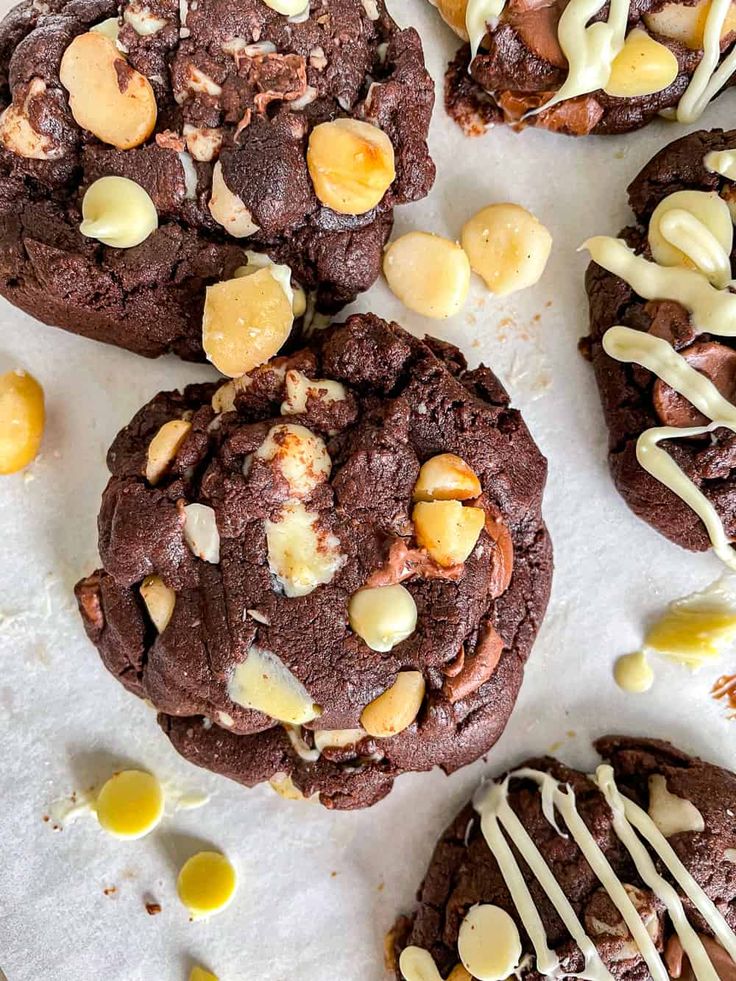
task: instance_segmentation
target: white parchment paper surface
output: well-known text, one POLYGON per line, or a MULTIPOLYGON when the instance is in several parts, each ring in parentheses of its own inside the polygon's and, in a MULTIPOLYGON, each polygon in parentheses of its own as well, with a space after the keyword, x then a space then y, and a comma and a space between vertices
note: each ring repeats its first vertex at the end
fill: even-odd
MULTIPOLYGON (((418 27, 439 92, 430 141, 439 176, 429 199, 398 211, 396 233, 418 228, 457 237, 464 220, 485 203, 510 200, 531 208, 552 231, 555 247, 546 274, 535 289, 495 301, 476 280, 466 310, 449 322, 429 322, 404 310, 381 282, 354 306, 398 320, 415 333, 432 332, 459 345, 473 365, 483 359, 501 376, 550 463, 545 512, 555 545, 556 569, 552 599, 512 721, 489 758, 447 778, 440 772, 403 776, 387 800, 364 812, 331 813, 317 806, 281 800, 268 786, 251 791, 187 765, 158 730, 154 713, 109 677, 83 633, 71 592, 75 580, 96 567, 96 512, 107 477, 104 454, 116 432, 155 392, 214 376, 213 370, 167 358, 152 362, 40 325, 0 300, 0 372, 22 365, 42 381, 47 397, 48 423, 42 455, 25 474, 0 479, 0 967, 12 981, 185 981, 191 963, 207 965, 224 981, 384 981, 383 938, 399 911, 409 911, 436 838, 483 774, 556 746, 565 761, 591 765, 590 739, 609 730, 663 737, 719 763, 736 762, 736 725, 707 694, 717 675, 736 666, 736 656, 693 676, 674 665, 658 663, 655 688, 646 696, 626 696, 613 685, 612 661, 640 643, 642 626, 672 598, 708 584, 722 571, 715 557, 682 552, 635 519, 615 493, 606 468, 604 428, 591 370, 575 350, 587 322, 582 278, 587 258, 574 250, 589 234, 616 233, 629 218, 624 187, 658 148, 687 130, 662 122, 627 137, 577 140, 531 131, 519 135, 500 129, 470 141, 444 116, 441 78, 455 41, 426 0, 393 0, 389 5, 399 23, 418 27), (212 800, 200 810, 176 813, 147 838, 136 842, 113 841, 88 817, 56 831, 43 818, 53 801, 105 779, 118 766, 146 767, 181 789, 208 792, 212 800), (241 884, 232 907, 211 921, 190 923, 175 894, 175 871, 202 844, 224 850, 237 866, 241 884), (146 899, 161 903, 160 915, 146 915, 146 899)), ((728 127, 734 119, 736 93, 729 92, 710 107, 700 125, 728 127)))

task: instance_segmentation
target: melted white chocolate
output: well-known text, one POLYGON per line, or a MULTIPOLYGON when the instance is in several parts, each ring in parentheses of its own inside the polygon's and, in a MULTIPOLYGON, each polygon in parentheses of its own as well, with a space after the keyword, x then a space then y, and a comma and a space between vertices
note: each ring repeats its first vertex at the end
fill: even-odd
POLYGON ((726 288, 731 278, 730 256, 712 232, 695 216, 685 209, 672 209, 662 216, 660 223, 660 229, 663 236, 671 245, 678 249, 719 289, 726 288))
MULTIPOLYGON (((512 773, 499 783, 494 782, 481 786, 473 803, 480 816, 482 833, 499 867, 520 918, 535 950, 537 972, 558 978, 567 976, 554 952, 549 949, 546 932, 519 865, 505 837, 505 832, 536 879, 585 957, 585 968, 576 978, 607 978, 611 976, 546 862, 508 802, 508 787, 510 779, 524 779, 536 783, 547 806, 542 808, 548 821, 555 810, 561 815, 570 834, 621 916, 654 981, 667 981, 668 973, 646 925, 631 898, 632 891, 621 882, 578 811, 573 790, 545 772, 524 768, 512 773)), ((603 765, 598 768, 594 781, 611 809, 615 832, 632 857, 640 877, 666 908, 698 981, 717 981, 718 976, 697 934, 688 921, 681 901, 674 887, 657 872, 653 859, 638 835, 645 840, 707 923, 718 941, 732 958, 736 959, 736 936, 712 902, 689 874, 647 813, 619 793, 611 766, 603 765)), ((424 981, 425 974, 405 975, 411 981, 424 981)))
POLYGON ((721 151, 711 151, 705 157, 703 162, 707 170, 721 175, 730 180, 736 181, 736 150, 729 149, 721 151))
POLYGON ((399 960, 399 967, 405 981, 443 981, 432 956, 428 950, 415 946, 408 946, 401 953, 399 960))
POLYGON ((676 118, 679 122, 688 123, 698 119, 709 103, 726 83, 736 68, 736 48, 731 52, 719 66, 722 29, 730 9, 732 0, 712 0, 705 24, 703 40, 703 55, 689 84, 678 105, 676 118))
POLYGON ((584 243, 583 247, 589 251, 594 261, 607 270, 625 280, 638 295, 648 300, 659 300, 668 299, 680 303, 691 313, 693 324, 699 332, 707 332, 717 336, 736 336, 736 294, 715 288, 700 272, 682 267, 664 267, 635 254, 623 240, 605 236, 595 236, 584 243))
POLYGON ((465 17, 465 22, 471 48, 471 60, 475 58, 482 42, 490 27, 492 29, 501 15, 505 6, 506 0, 468 0, 465 17))
POLYGON ((606 6, 606 0, 570 0, 563 12, 558 25, 558 40, 569 66, 568 74, 563 84, 551 99, 526 115, 532 116, 563 101, 604 88, 611 74, 612 63, 624 46, 630 4, 630 0, 611 0, 608 20, 587 25, 606 6))

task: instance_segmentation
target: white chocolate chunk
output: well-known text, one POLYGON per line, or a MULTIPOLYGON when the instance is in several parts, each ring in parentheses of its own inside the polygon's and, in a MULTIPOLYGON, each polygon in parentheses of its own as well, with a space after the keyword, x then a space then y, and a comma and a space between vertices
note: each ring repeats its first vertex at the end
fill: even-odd
POLYGON ((320 756, 320 751, 316 748, 310 748, 302 736, 303 731, 302 727, 285 724, 284 729, 293 748, 299 757, 305 762, 316 762, 320 756))
POLYGON ((158 213, 152 200, 144 188, 130 179, 117 176, 105 176, 97 180, 87 189, 82 202, 83 220, 80 225, 80 232, 87 237, 95 239, 109 246, 117 248, 131 248, 140 244, 158 228, 158 213))
POLYGON ((425 681, 420 671, 400 671, 396 677, 394 684, 366 706, 361 715, 361 724, 367 733, 377 738, 389 738, 405 730, 414 722, 421 708, 425 692, 425 681))
POLYGON ((168 470, 191 428, 191 422, 180 419, 178 420, 170 420, 160 427, 148 446, 145 476, 149 483, 155 486, 168 470))
POLYGON ((223 137, 222 130, 218 128, 197 127, 189 123, 185 123, 182 130, 188 150, 194 160, 202 162, 209 162, 217 157, 221 148, 223 137))
POLYGON ((467 255, 458 244, 435 234, 415 231, 406 234, 393 241, 387 248, 384 255, 383 272, 390 289, 408 308, 427 317, 445 319, 459 312, 466 300, 470 284, 471 267, 467 255))
POLYGON ((700 270, 714 286, 723 289, 731 279, 730 253, 733 241, 733 224, 727 203, 715 192, 693 191, 678 191, 663 199, 655 209, 649 223, 648 238, 654 261, 662 266, 683 266, 700 270))
POLYGON ((521 206, 511 203, 500 203, 484 207, 464 224, 461 236, 462 247, 468 256, 473 271, 483 279, 491 292, 497 295, 506 295, 534 285, 542 276, 552 248, 552 238, 547 228, 533 215, 521 206))
POLYGON ((315 704, 308 691, 277 655, 270 651, 254 645, 249 650, 246 660, 236 666, 227 686, 228 694, 231 700, 242 707, 259 711, 279 721, 293 725, 301 725, 318 717, 321 713, 320 707, 315 704))
POLYGON ((49 160, 58 158, 62 153, 62 149, 49 135, 37 132, 31 124, 29 114, 31 100, 43 97, 46 91, 46 84, 41 78, 32 78, 23 105, 19 107, 11 103, 0 116, 0 142, 8 151, 28 159, 49 160))
POLYGON ((166 585, 158 575, 151 575, 145 578, 139 589, 140 594, 145 604, 150 617, 159 634, 163 633, 171 619, 175 607, 176 597, 175 591, 166 585))
POLYGON ((117 43, 120 27, 120 25, 117 17, 111 17, 90 28, 91 31, 100 33, 114 43, 117 43))
POLYGON ((428 950, 415 946, 408 946, 401 953, 399 960, 399 967, 405 981, 443 981, 431 954, 428 950))
POLYGON ((497 906, 489 904, 476 904, 467 913, 460 927, 458 938, 458 951, 462 962, 467 971, 478 981, 503 981, 514 972, 521 958, 521 940, 516 924, 506 911, 497 906))
POLYGON ((373 650, 380 652, 388 652, 412 634, 416 628, 417 616, 416 604, 412 595, 405 587, 399 584, 360 589, 350 597, 348 609, 350 627, 373 650))
POLYGON ((621 50, 613 60, 609 77, 604 89, 608 95, 619 98, 635 98, 659 92, 669 87, 678 76, 679 66, 678 60, 670 49, 650 36, 646 31, 636 28, 629 33, 621 50))
POLYGON ((212 507, 196 503, 184 506, 185 518, 183 532, 184 538, 191 551, 202 560, 214 564, 218 564, 220 560, 220 535, 217 527, 215 511, 212 507))
POLYGON ((160 31, 167 25, 168 21, 154 15, 148 6, 143 5, 133 2, 125 10, 123 16, 124 21, 132 27, 139 36, 150 36, 160 31))
POLYGON ((318 379, 314 380, 294 369, 287 371, 285 381, 285 400, 281 406, 281 415, 294 415, 306 412, 309 397, 319 398, 323 402, 328 404, 344 400, 347 394, 345 386, 339 382, 332 380, 318 379))
POLYGON ((329 479, 332 465, 327 449, 322 439, 304 426, 283 423, 275 426, 270 429, 264 441, 254 453, 254 458, 271 463, 287 482, 290 496, 294 498, 307 498, 319 484, 329 479))
POLYGON ((333 534, 320 527, 318 514, 307 510, 300 501, 290 501, 284 505, 275 521, 265 520, 269 567, 288 597, 306 596, 319 586, 330 582, 346 560, 346 556, 342 553, 339 539, 333 534))
POLYGON ((258 230, 259 226, 253 222, 251 213, 243 203, 241 199, 228 188, 224 180, 221 164, 218 160, 213 169, 212 178, 212 192, 208 206, 211 215, 229 234, 236 238, 242 238, 250 236, 258 230))
POLYGON ((665 777, 658 773, 649 777, 649 802, 648 813, 654 823, 665 838, 669 838, 676 834, 687 832, 702 832, 705 827, 703 816, 691 801, 674 795, 669 791, 665 777))
POLYGON ((310 4, 309 0, 264 0, 266 6, 278 13, 288 17, 293 17, 298 16, 309 9, 310 4))
POLYGON ((333 748, 340 749, 350 747, 355 745, 365 738, 367 734, 363 728, 356 728, 355 729, 317 730, 313 730, 313 737, 315 746, 321 754, 323 750, 333 748))

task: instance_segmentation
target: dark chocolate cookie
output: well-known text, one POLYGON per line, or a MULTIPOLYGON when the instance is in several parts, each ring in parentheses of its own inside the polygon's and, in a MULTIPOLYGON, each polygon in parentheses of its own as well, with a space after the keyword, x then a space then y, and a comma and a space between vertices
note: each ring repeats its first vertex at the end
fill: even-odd
MULTIPOLYGON (((613 271, 616 264, 599 258, 610 270, 594 262, 587 270, 586 283, 590 307, 590 334, 581 347, 593 362, 609 434, 609 463, 616 486, 632 510, 673 541, 691 550, 705 550, 712 544, 729 565, 733 559, 727 542, 736 538, 736 486, 733 475, 736 433, 725 425, 709 433, 688 435, 688 428, 706 426, 713 420, 732 425, 736 416, 736 305, 729 283, 736 269, 729 209, 736 196, 736 184, 712 168, 721 165, 717 154, 736 146, 736 131, 699 131, 666 146, 647 164, 629 187, 629 199, 638 223, 621 231, 621 239, 649 264, 624 278, 613 271), (722 282, 699 273, 691 260, 677 262, 677 254, 663 256, 672 266, 655 263, 650 239, 653 213, 655 226, 671 204, 690 211, 700 227, 699 208, 706 224, 724 240, 718 244, 724 269, 722 282), (650 437, 667 426, 683 429, 685 435, 663 441, 662 448, 706 504, 715 509, 715 533, 710 535, 697 512, 649 469, 653 453, 650 437), (658 347, 656 358, 674 360, 678 377, 667 380, 645 366, 646 357, 622 359, 612 356, 610 328, 620 325, 630 329, 628 343, 637 339, 632 330, 656 339, 643 342, 658 347), (679 391, 693 382, 682 377, 683 368, 712 381, 723 399, 707 417, 679 391), (647 299, 628 283, 642 272, 669 279, 647 299), (718 316, 709 321, 705 304, 681 293, 694 282, 708 302, 717 304, 718 316)), ((618 262, 632 263, 631 253, 619 248, 618 262)), ((663 261, 661 233, 657 233, 658 258, 663 261)))
MULTIPOLYGON (((703 27, 707 14, 708 0, 681 3, 668 0, 636 0, 628 5, 627 39, 635 30, 665 48, 642 47, 640 35, 634 35, 638 46, 628 61, 604 87, 563 98, 559 103, 533 115, 528 115, 549 102, 568 79, 568 61, 557 36, 561 14, 570 6, 570 0, 507 0, 499 17, 491 15, 481 24, 482 13, 477 14, 479 49, 473 58, 469 44, 462 47, 448 67, 445 80, 445 108, 468 135, 478 135, 492 125, 505 123, 516 128, 535 126, 569 135, 620 134, 643 127, 663 111, 676 111, 703 56, 703 27), (637 90, 647 94, 629 95, 638 63, 648 75, 637 90), (652 79, 661 76, 660 88, 652 79)), ((435 0, 445 18, 466 41, 468 36, 461 10, 467 5, 453 0, 435 0)), ((723 23, 720 63, 729 55, 736 39, 736 22, 730 13, 723 23)), ((587 4, 588 25, 606 20, 610 7, 603 2, 596 11, 587 4)), ((683 107, 683 121, 694 121, 703 108, 683 107)), ((721 86, 733 84, 733 75, 722 82, 721 86)), ((480 11, 482 2, 471 0, 480 11)), ((583 8, 583 0, 573 0, 583 8)))
POLYGON ((506 776, 483 785, 440 838, 421 888, 417 912, 396 924, 396 954, 403 954, 396 976, 411 981, 451 978, 455 981, 498 981, 508 975, 532 979, 545 976, 632 979, 729 979, 736 977, 736 774, 691 757, 662 741, 607 736, 595 742, 604 762, 591 777, 548 757, 530 760, 506 776))
POLYGON ((458 349, 429 338, 423 342, 372 315, 358 315, 317 335, 312 347, 268 363, 236 382, 158 395, 120 432, 109 453, 110 479, 98 518, 102 568, 77 585, 77 596, 87 631, 107 667, 129 690, 155 704, 163 730, 186 758, 249 786, 267 780, 338 809, 368 806, 386 795, 399 773, 439 766, 449 772, 481 756, 502 734, 516 698, 527 658, 547 604, 552 566, 550 541, 540 511, 547 466, 502 386, 487 367, 469 370, 458 349))
POLYGON ((149 356, 172 351, 187 359, 202 359, 201 331, 205 287, 232 275, 244 262, 244 249, 260 250, 291 269, 294 283, 315 294, 318 309, 334 311, 371 286, 379 273, 382 250, 390 231, 394 206, 426 196, 435 173, 425 142, 434 98, 416 31, 398 29, 380 0, 311 0, 304 15, 287 18, 261 0, 157 0, 145 5, 139 0, 25 0, 0 22, 0 179, 0 294, 42 321, 149 356), (135 247, 116 248, 80 234, 82 198, 92 182, 109 175, 131 179, 148 193, 158 214, 158 228, 135 247), (334 148, 323 140, 321 153, 342 170, 321 179, 351 184, 359 199, 334 210, 333 195, 318 193, 311 176, 326 167, 320 159, 307 164, 311 136, 320 123, 351 119, 385 140, 383 170, 376 179, 374 156, 355 153, 334 148), (90 30, 101 24, 117 41, 90 30))

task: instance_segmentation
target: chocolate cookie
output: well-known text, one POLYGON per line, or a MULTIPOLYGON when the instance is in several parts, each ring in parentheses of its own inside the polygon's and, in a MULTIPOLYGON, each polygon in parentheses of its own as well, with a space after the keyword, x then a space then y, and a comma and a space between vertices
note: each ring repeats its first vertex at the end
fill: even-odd
POLYGON ((390 231, 394 206, 426 196, 435 175, 425 142, 434 98, 416 31, 398 29, 380 0, 307 0, 306 10, 290 18, 276 11, 300 7, 298 0, 155 0, 145 5, 139 0, 25 0, 0 22, 0 229, 0 294, 42 321, 152 357, 171 350, 186 359, 202 359, 202 315, 206 286, 228 278, 245 263, 244 249, 264 252, 291 270, 294 284, 315 295, 318 309, 335 310, 372 285, 379 273, 382 250, 390 231), (101 217, 99 201, 85 210, 87 237, 80 232, 83 196, 101 177, 125 178, 144 191, 144 217, 118 189, 108 191, 101 217))
POLYGON ((441 766, 447 773, 483 755, 501 735, 516 700, 527 658, 547 604, 552 565, 550 542, 540 512, 546 464, 502 386, 487 367, 469 370, 459 350, 429 338, 423 342, 372 315, 358 315, 317 335, 312 347, 268 363, 238 381, 158 395, 116 438, 107 458, 112 475, 98 520, 102 568, 77 585, 77 596, 87 631, 109 670, 133 693, 148 698, 159 711, 160 724, 180 752, 194 762, 250 786, 270 779, 285 793, 316 796, 329 808, 366 807, 387 794, 399 773, 441 766))
POLYGON ((398 978, 413 981, 450 978, 454 981, 499 981, 503 978, 580 977, 606 979, 704 979, 732 981, 736 974, 736 775, 655 740, 610 736, 594 744, 605 761, 591 777, 548 757, 530 760, 506 776, 482 785, 439 840, 419 895, 419 907, 412 917, 397 923, 398 978))
POLYGON ((440 12, 461 37, 472 42, 461 48, 446 71, 445 108, 468 135, 478 135, 494 124, 505 123, 519 129, 531 125, 568 135, 619 134, 641 128, 665 110, 683 122, 693 122, 722 87, 732 84, 736 63, 733 47, 736 36, 736 20, 730 10, 713 11, 707 0, 685 3, 668 0, 624 0, 610 6, 602 0, 597 7, 583 0, 498 0, 435 0, 440 12), (605 42, 588 33, 592 25, 607 35, 605 42), (707 21, 714 40, 703 41, 707 21), (711 66, 694 77, 702 60, 711 66), (716 40, 720 26, 720 49, 716 40))
POLYGON ((732 469, 736 443, 736 342, 736 298, 729 289, 734 271, 732 203, 736 198, 736 168, 731 168, 736 131, 696 132, 667 146, 648 163, 629 187, 629 199, 638 224, 623 230, 619 241, 600 237, 588 243, 594 261, 585 277, 590 307, 590 335, 582 346, 594 365, 609 434, 609 462, 616 486, 632 510, 673 541, 694 551, 712 547, 731 566, 735 558, 729 542, 736 537, 736 489, 732 469))

